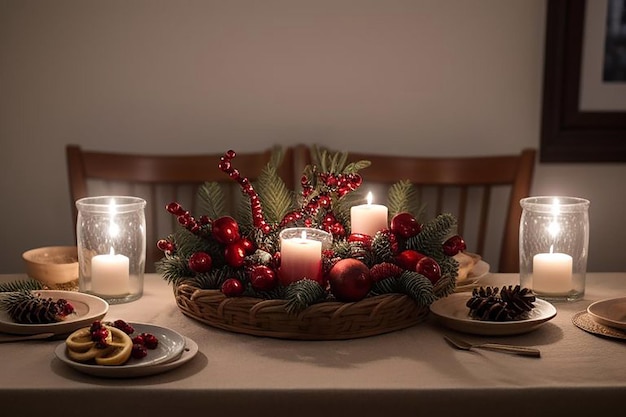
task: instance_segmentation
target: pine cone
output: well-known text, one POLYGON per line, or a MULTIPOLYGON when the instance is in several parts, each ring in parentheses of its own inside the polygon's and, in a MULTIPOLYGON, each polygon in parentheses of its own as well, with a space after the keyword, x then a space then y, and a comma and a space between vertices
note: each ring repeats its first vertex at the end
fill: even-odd
POLYGON ((535 297, 531 290, 518 286, 501 287, 502 289, 490 287, 485 287, 475 288, 472 293, 472 297, 467 301, 466 305, 470 310, 470 316, 478 320, 499 321, 509 321, 520 320, 528 317, 528 313, 534 308, 535 297))
POLYGON ((54 302, 51 298, 45 299, 28 291, 21 291, 12 293, 2 300, 1 306, 15 322, 25 324, 45 324, 58 322, 64 320, 66 316, 74 311, 73 306, 62 298, 54 302))

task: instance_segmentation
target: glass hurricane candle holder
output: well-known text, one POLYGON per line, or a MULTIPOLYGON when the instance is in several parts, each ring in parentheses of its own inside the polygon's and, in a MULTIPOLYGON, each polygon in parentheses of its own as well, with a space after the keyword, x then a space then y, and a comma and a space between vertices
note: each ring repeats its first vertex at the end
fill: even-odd
POLYGON ((76 203, 78 215, 76 224, 79 267, 79 290, 99 296, 112 304, 124 303, 138 299, 143 293, 144 276, 146 253, 146 232, 144 208, 147 202, 141 198, 125 196, 101 196, 79 199, 76 203))
POLYGON ((538 297, 550 300, 564 300, 573 301, 584 297, 588 251, 589 229, 588 209, 590 202, 585 199, 574 197, 563 197, 542 196, 525 198, 520 201, 523 210, 520 223, 520 286, 532 289, 538 297))
POLYGON ((281 231, 279 235, 280 241, 281 263, 279 277, 281 284, 287 286, 293 282, 306 278, 323 283, 322 259, 322 251, 331 247, 332 243, 332 235, 320 229, 301 227, 296 228, 288 228, 281 231))

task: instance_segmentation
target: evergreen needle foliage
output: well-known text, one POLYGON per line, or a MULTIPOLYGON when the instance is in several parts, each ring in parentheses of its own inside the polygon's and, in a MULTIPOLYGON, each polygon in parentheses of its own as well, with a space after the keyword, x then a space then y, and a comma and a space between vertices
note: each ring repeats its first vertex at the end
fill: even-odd
POLYGON ((407 212, 412 214, 416 219, 420 219, 424 209, 424 205, 420 205, 419 200, 419 193, 415 186, 409 180, 403 180, 394 184, 389 188, 388 195, 388 200, 387 204, 390 217, 402 212, 407 212))
POLYGON ((44 289, 44 285, 38 281, 34 280, 18 280, 5 283, 0 283, 0 292, 10 292, 31 291, 40 290, 44 289))
POLYGON ((291 314, 295 314, 302 311, 309 306, 325 299, 325 290, 318 282, 307 279, 303 279, 290 284, 285 291, 285 298, 287 301, 286 309, 291 314))
POLYGON ((211 218, 218 218, 227 214, 226 209, 226 201, 223 189, 217 182, 206 182, 198 189, 199 211, 211 218))

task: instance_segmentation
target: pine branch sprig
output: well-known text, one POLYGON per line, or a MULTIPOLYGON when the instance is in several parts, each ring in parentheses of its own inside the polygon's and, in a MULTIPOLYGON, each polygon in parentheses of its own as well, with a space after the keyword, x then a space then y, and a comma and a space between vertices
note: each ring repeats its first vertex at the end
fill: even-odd
POLYGON ((285 289, 286 309, 289 314, 296 314, 302 311, 308 307, 325 299, 325 290, 318 282, 308 279, 302 279, 291 284, 285 289))
POLYGON ((392 217, 399 213, 406 212, 410 213, 417 219, 421 218, 425 209, 425 205, 420 203, 419 193, 416 187, 408 180, 402 180, 390 186, 388 193, 387 200, 387 204, 389 212, 389 216, 392 217))
POLYGON ((447 212, 439 215, 430 221, 424 224, 420 233, 406 240, 405 245, 407 249, 412 249, 423 253, 439 261, 444 255, 443 253, 442 244, 457 226, 457 221, 455 217, 447 212))
POLYGON ((216 219, 227 214, 226 205, 226 200, 222 186, 216 182, 206 182, 201 185, 197 192, 198 202, 198 210, 202 213, 213 219, 216 219))
POLYGON ((284 182, 278 174, 277 168, 268 164, 262 172, 255 186, 258 194, 263 204, 263 210, 265 215, 266 221, 273 224, 277 224, 284 218, 286 214, 295 209, 295 198, 293 193, 288 190, 284 182))
POLYGON ((391 278, 386 278, 379 281, 375 282, 370 291, 370 295, 374 296, 379 295, 393 293, 399 293, 401 288, 399 284, 399 280, 395 277, 389 277, 391 278))
POLYGON ((430 280, 424 276, 416 272, 405 270, 398 279, 399 288, 401 292, 408 295, 421 306, 427 306, 437 299, 433 291, 433 286, 430 280))
POLYGON ((8 292, 31 291, 41 290, 46 287, 40 282, 35 280, 28 279, 30 280, 20 280, 3 283, 0 283, 0 292, 8 292))

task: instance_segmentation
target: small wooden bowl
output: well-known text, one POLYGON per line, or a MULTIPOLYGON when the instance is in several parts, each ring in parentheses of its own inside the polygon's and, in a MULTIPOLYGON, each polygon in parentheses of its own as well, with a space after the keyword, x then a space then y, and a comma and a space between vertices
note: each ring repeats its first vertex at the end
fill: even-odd
POLYGON ((77 250, 77 246, 54 246, 32 249, 23 253, 22 257, 25 263, 28 276, 42 283, 51 289, 78 290, 79 267, 77 250))

